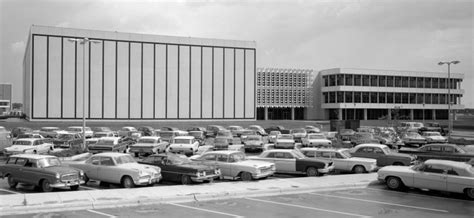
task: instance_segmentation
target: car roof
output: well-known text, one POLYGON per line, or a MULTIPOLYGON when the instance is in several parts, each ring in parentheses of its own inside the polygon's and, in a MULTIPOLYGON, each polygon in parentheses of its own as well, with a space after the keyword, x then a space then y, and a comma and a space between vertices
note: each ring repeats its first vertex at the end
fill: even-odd
POLYGON ((240 153, 244 153, 240 151, 230 150, 222 150, 218 151, 209 151, 204 154, 225 154, 240 153))
POLYGON ((127 155, 131 155, 130 154, 115 152, 105 152, 96 154, 92 155, 94 156, 100 156, 111 157, 115 157, 127 155))
POLYGON ((11 155, 10 158, 13 157, 18 157, 23 158, 34 159, 51 158, 56 158, 56 156, 48 155, 31 154, 19 154, 15 155, 11 155))
POLYGON ((22 138, 20 139, 15 140, 18 141, 32 141, 41 140, 43 139, 35 138, 22 138))
POLYGON ((138 139, 158 139, 162 137, 159 136, 143 136, 138 139))
POLYGON ((173 139, 194 139, 194 136, 177 136, 173 139))
POLYGON ((315 151, 330 152, 328 151, 332 152, 335 152, 340 151, 347 150, 349 149, 339 148, 318 148, 310 147, 306 147, 304 148, 300 148, 300 150, 305 151, 303 150, 311 151, 315 151))
POLYGON ((387 145, 377 144, 360 144, 356 146, 353 148, 366 147, 374 147, 383 148, 387 147, 388 149, 388 146, 387 145))
POLYGON ((99 139, 113 140, 117 140, 121 138, 119 137, 103 137, 99 139))
POLYGON ((434 159, 430 159, 423 162, 426 164, 438 164, 452 167, 459 168, 463 168, 471 165, 468 164, 464 162, 455 161, 445 160, 434 159))

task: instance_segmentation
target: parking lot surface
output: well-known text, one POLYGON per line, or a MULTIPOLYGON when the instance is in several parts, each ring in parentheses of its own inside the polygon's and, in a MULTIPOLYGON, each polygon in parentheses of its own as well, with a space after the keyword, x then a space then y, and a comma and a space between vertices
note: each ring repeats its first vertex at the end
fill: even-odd
POLYGON ((432 217, 474 217, 474 202, 464 199, 462 195, 448 195, 441 193, 412 190, 405 192, 390 191, 380 184, 374 184, 364 188, 336 190, 331 191, 321 190, 300 194, 280 195, 268 197, 251 197, 206 201, 198 201, 183 203, 168 203, 129 207, 84 210, 46 213, 28 214, 17 216, 6 216, 10 217, 119 217, 432 217))

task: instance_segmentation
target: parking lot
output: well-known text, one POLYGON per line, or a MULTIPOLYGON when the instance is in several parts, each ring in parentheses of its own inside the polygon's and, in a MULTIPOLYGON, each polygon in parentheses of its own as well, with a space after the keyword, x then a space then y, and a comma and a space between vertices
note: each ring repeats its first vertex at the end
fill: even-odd
POLYGON ((127 207, 70 211, 33 214, 27 214, 19 216, 6 216, 10 217, 132 217, 224 217, 382 217, 474 217, 474 202, 465 199, 462 195, 428 192, 417 190, 410 190, 406 192, 390 191, 380 184, 373 184, 365 188, 334 190, 317 190, 303 194, 280 195, 268 197, 255 197, 239 198, 211 201, 197 201, 186 203, 171 203, 147 205, 135 207, 127 207))

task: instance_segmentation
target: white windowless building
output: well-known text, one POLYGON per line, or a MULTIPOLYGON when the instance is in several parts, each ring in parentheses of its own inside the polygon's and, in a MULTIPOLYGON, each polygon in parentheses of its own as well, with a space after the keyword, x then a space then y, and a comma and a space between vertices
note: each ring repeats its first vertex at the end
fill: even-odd
POLYGON ((24 59, 24 110, 30 120, 81 119, 84 112, 87 119, 96 120, 170 120, 209 119, 256 120, 255 92, 256 88, 256 43, 251 41, 224 40, 125 33, 41 26, 32 26, 30 32, 24 59), (72 40, 87 38, 94 41, 84 44, 72 40), (83 88, 85 92, 85 111, 83 111, 83 88), (82 83, 85 75, 85 84, 82 83))

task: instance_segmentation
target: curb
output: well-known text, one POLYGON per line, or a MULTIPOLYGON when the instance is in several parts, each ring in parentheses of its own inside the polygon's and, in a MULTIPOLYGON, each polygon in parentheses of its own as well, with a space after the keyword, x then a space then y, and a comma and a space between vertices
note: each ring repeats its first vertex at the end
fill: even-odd
MULTIPOLYGON (((117 198, 120 200, 114 200, 114 196, 121 196, 120 192, 112 189, 108 190, 79 191, 87 194, 90 198, 67 200, 58 202, 54 201, 46 202, 39 204, 28 206, 15 206, 1 204, 0 209, 3 215, 14 215, 45 212, 64 211, 83 210, 107 208, 127 207, 156 204, 179 203, 207 201, 214 200, 220 200, 233 198, 256 197, 293 194, 298 194, 318 191, 327 191, 345 189, 349 189, 364 188, 375 181, 366 181, 333 185, 329 184, 320 186, 307 186, 301 187, 294 185, 285 188, 271 187, 266 186, 262 189, 256 188, 247 188, 244 190, 225 191, 205 193, 198 193, 188 192, 178 193, 178 191, 173 194, 166 196, 151 196, 152 192, 147 192, 148 188, 136 189, 149 195, 129 198, 117 198), (102 192, 107 191, 112 195, 107 199, 95 199, 90 192, 102 192)), ((55 193, 47 193, 23 194, 18 196, 23 196, 25 203, 27 197, 35 195, 41 197, 47 197, 47 195, 61 199, 60 192, 55 193)), ((159 187, 149 187, 156 191, 160 189, 159 187)))

